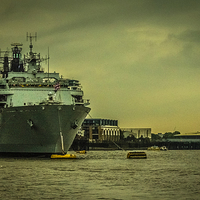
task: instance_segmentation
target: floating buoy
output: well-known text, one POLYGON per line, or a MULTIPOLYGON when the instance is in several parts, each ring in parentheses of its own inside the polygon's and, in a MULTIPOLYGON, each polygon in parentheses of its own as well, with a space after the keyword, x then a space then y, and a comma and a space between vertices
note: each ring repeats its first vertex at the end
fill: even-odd
POLYGON ((138 159, 146 159, 147 157, 146 153, 144 152, 130 152, 127 154, 127 158, 138 159))
POLYGON ((72 159, 76 158, 76 155, 74 154, 52 154, 51 157, 53 159, 72 159))
POLYGON ((81 150, 83 151, 76 151, 76 153, 83 154, 87 153, 86 152, 86 150, 81 150))

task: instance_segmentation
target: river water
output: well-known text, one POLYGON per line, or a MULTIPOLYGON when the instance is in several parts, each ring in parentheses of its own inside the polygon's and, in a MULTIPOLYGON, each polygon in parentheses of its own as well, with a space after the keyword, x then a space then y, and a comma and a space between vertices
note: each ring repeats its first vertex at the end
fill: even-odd
POLYGON ((0 158, 0 199, 68 199, 93 200, 97 199, 104 200, 130 200, 135 199, 139 200, 156 199, 193 200, 200 199, 200 150, 171 150, 167 151, 146 151, 147 155, 147 159, 126 159, 127 151, 89 151, 84 155, 78 155, 77 159, 60 160, 45 158, 0 158))

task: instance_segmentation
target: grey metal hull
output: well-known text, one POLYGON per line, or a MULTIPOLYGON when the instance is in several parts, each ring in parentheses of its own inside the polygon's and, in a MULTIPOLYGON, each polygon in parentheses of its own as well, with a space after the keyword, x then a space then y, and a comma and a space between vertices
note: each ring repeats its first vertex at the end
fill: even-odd
POLYGON ((1 110, 0 115, 0 153, 21 153, 42 154, 61 153, 63 148, 66 153, 71 145, 79 128, 90 110, 90 108, 82 106, 66 105, 36 105, 38 106, 33 106, 11 107, 1 110))

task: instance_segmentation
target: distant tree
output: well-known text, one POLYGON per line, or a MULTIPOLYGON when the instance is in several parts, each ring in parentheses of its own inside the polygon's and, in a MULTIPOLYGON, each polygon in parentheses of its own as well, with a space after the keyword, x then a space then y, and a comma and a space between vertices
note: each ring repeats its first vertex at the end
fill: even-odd
POLYGON ((144 141, 143 135, 142 134, 140 138, 138 138, 138 142, 143 143, 144 141))
POLYGON ((151 138, 152 141, 161 140, 161 137, 157 134, 153 134, 152 133, 151 138))
POLYGON ((144 139, 144 144, 149 144, 150 142, 150 138, 146 137, 144 139))
POLYGON ((136 140, 135 136, 133 135, 129 135, 126 139, 127 141, 131 141, 135 142, 136 140))
POLYGON ((173 138, 175 134, 176 135, 181 133, 178 131, 174 131, 176 132, 166 132, 163 137, 163 138, 167 139, 168 138, 173 138))
POLYGON ((163 138, 167 139, 168 138, 172 138, 173 137, 173 133, 171 132, 166 132, 163 136, 163 138))

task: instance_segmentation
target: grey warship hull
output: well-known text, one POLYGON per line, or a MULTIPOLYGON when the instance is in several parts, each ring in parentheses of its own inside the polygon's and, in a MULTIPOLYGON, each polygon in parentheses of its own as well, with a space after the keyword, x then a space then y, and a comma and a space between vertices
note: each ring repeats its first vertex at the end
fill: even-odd
POLYGON ((11 107, 1 110, 0 115, 0 153, 3 154, 17 153, 18 154, 44 154, 63 153, 63 148, 66 152, 69 149, 74 139, 78 129, 81 125, 86 116, 91 109, 83 106, 67 105, 38 105, 36 106, 31 106, 11 107))
POLYGON ((65 154, 69 149, 82 123, 91 109, 87 107, 89 104, 89 100, 83 99, 83 92, 82 87, 78 80, 64 78, 54 71, 54 73, 49 73, 49 64, 47 73, 41 67, 42 61, 47 60, 49 61, 49 56, 45 59, 40 56, 40 53, 33 53, 33 48, 32 39, 37 37, 27 34, 27 39, 30 38, 29 52, 23 57, 21 53, 22 49, 22 43, 11 43, 12 55, 10 55, 11 51, 0 51, 0 61, 3 65, 0 69, 0 154, 8 155, 22 155, 47 154, 60 153, 65 154), (1 57, 1 52, 3 52, 5 56, 1 57))

